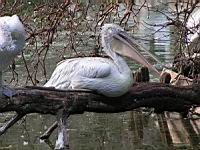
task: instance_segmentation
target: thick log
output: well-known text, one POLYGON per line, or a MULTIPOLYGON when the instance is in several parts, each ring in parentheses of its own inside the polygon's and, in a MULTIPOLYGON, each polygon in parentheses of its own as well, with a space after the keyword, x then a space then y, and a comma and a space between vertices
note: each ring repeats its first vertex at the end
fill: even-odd
POLYGON ((151 107, 155 108, 155 112, 170 111, 182 112, 187 114, 190 108, 194 108, 196 106, 200 106, 200 84, 194 84, 190 86, 182 87, 176 87, 171 85, 159 83, 140 83, 134 85, 127 94, 120 97, 112 98, 107 97, 98 94, 91 91, 85 90, 57 90, 53 88, 35 87, 31 87, 16 89, 16 96, 12 97, 12 98, 1 95, 0 98, 0 113, 11 111, 15 111, 17 114, 6 123, 0 128, 0 135, 4 133, 13 125, 20 119, 25 115, 31 113, 36 113, 57 115, 57 121, 52 126, 42 137, 44 139, 49 137, 51 133, 55 128, 59 127, 58 134, 58 140, 57 138, 55 149, 65 149, 68 145, 68 135, 66 126, 67 124, 67 118, 72 114, 78 114, 83 113, 86 111, 90 112, 109 113, 113 113, 122 112, 135 109, 141 107, 151 107))
POLYGON ((82 113, 86 111, 92 112, 107 113, 113 113, 122 112, 135 109, 141 107, 153 107, 157 112, 165 111, 169 111, 184 112, 193 106, 200 105, 200 84, 195 84, 190 86, 182 87, 178 87, 165 84, 157 83, 140 83, 133 86, 128 93, 120 97, 115 98, 111 98, 86 90, 58 90, 51 88, 37 87, 29 88, 24 88, 16 89, 17 95, 11 98, 0 96, 0 113, 11 111, 15 111, 20 114, 37 113, 47 114, 51 114, 56 115, 59 109, 61 109, 67 106, 68 112, 71 114, 77 114, 82 113))

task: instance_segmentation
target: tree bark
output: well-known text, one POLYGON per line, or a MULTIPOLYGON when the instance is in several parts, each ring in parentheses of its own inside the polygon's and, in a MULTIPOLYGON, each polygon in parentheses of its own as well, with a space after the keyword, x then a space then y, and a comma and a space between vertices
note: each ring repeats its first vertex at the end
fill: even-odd
POLYGON ((16 89, 17 95, 11 98, 3 96, 0 97, 0 113, 11 111, 15 111, 20 114, 36 113, 47 114, 51 114, 56 115, 59 109, 64 109, 62 108, 67 107, 69 114, 78 114, 82 113, 86 111, 90 112, 109 113, 113 113, 122 112, 135 109, 141 107, 153 107, 158 112, 167 111, 184 112, 193 106, 200 105, 200 84, 195 84, 191 86, 183 87, 178 87, 165 84, 157 83, 141 83, 133 85, 133 86, 128 93, 120 97, 112 98, 107 97, 98 94, 91 91, 85 90, 57 90, 53 88, 35 87, 28 87, 24 88, 16 89))
POLYGON ((128 93, 120 97, 112 98, 106 97, 88 90, 57 90, 53 88, 37 87, 28 87, 24 88, 16 89, 16 96, 10 98, 2 95, 0 97, 0 112, 3 113, 4 112, 15 111, 16 115, 12 118, 0 128, 0 135, 4 133, 13 125, 25 115, 31 113, 36 113, 57 115, 57 121, 51 127, 42 137, 44 139, 49 137, 51 133, 55 128, 59 127, 58 134, 58 140, 57 138, 55 149, 64 149, 68 146, 67 123, 67 119, 70 115, 83 113, 86 111, 90 112, 109 113, 113 113, 122 112, 135 109, 141 107, 150 107, 155 109, 154 113, 155 112, 170 111, 181 112, 187 114, 190 109, 200 105, 200 84, 194 84, 190 86, 184 87, 178 87, 166 84, 160 83, 141 83, 133 85, 133 86, 128 93))

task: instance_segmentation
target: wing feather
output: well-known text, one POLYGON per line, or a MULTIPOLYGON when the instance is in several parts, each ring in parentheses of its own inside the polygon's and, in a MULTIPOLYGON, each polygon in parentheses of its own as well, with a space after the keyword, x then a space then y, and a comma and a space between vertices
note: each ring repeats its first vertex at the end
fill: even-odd
POLYGON ((8 28, 7 24, 3 21, 1 19, 3 18, 0 18, 0 52, 6 51, 10 50, 8 51, 13 51, 15 48, 15 44, 13 42, 11 35, 11 33, 8 28))
POLYGON ((106 58, 90 57, 88 57, 84 58, 79 58, 69 59, 62 62, 57 66, 48 82, 43 86, 49 87, 53 87, 61 89, 68 89, 73 88, 73 81, 77 82, 75 81, 82 79, 82 78, 87 79, 93 79, 104 78, 110 75, 111 69, 110 64, 110 60, 106 58))
POLYGON ((188 51, 194 53, 192 52, 198 51, 200 50, 199 45, 200 47, 199 41, 200 43, 200 27, 199 29, 200 21, 200 9, 198 8, 191 14, 190 15, 190 16, 188 20, 186 25, 189 30, 193 32, 191 35, 191 33, 187 35, 187 39, 188 45, 186 47, 185 51, 188 51))

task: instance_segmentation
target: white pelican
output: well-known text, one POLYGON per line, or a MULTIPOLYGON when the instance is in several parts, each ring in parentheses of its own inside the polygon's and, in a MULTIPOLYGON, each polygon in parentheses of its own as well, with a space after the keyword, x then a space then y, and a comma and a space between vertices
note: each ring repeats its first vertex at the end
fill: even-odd
POLYGON ((193 51, 199 51, 200 49, 200 35, 199 37, 200 33, 200 26, 199 28, 200 22, 200 8, 196 8, 198 9, 195 9, 193 13, 191 14, 190 15, 187 22, 186 26, 190 31, 191 33, 188 34, 187 37, 188 46, 186 48, 190 51, 188 52, 193 53, 193 51))
POLYGON ((2 71, 4 71, 11 63, 18 53, 20 53, 23 48, 25 44, 25 31, 24 27, 19 18, 17 15, 12 15, 14 16, 8 16, 0 17, 0 89, 2 93, 8 96, 12 96, 12 94, 14 94, 12 90, 10 90, 5 86, 3 86, 2 71))
POLYGON ((109 97, 115 97, 120 96, 124 94, 129 90, 133 83, 133 79, 132 72, 123 58, 118 55, 123 55, 133 59, 138 62, 144 65, 157 74, 159 74, 159 72, 137 51, 137 47, 138 48, 133 40, 122 28, 117 25, 113 24, 107 24, 102 27, 101 34, 102 44, 103 50, 110 58, 94 57, 89 57, 68 59, 61 62, 57 66, 48 82, 43 86, 48 87, 54 87, 58 89, 87 89, 97 91, 97 92, 109 97))

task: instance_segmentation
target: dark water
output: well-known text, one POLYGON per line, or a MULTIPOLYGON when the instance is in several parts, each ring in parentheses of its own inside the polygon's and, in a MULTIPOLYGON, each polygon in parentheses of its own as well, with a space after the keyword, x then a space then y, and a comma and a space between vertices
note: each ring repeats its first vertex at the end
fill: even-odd
MULTIPOLYGON (((119 150, 128 150, 132 149, 143 150, 151 150, 156 149, 160 150, 183 149, 199 149, 199 128, 198 128, 200 124, 199 120, 192 121, 188 119, 181 119, 178 114, 173 114, 173 116, 167 117, 163 115, 151 115, 143 114, 140 112, 134 111, 132 112, 121 113, 115 114, 107 114, 85 113, 82 115, 74 115, 69 118, 69 137, 70 149, 83 150, 87 150, 96 149, 98 150, 103 149, 108 150, 112 149, 119 150)), ((27 116, 25 121, 20 122, 9 130, 6 134, 2 135, 0 141, 1 147, 0 149, 25 150, 36 150, 51 149, 49 145, 38 139, 40 134, 56 119, 51 116, 43 116, 35 114, 27 116)), ((55 144, 56 132, 54 132, 50 139, 51 145, 55 144)))
MULTIPOLYGON (((182 119, 180 115, 175 113, 171 114, 167 113, 160 115, 149 115, 139 111, 135 111, 113 114, 108 114, 86 113, 79 115, 70 116, 69 121, 69 137, 70 149, 75 150, 143 150, 156 150, 189 149, 200 149, 200 138, 199 134, 200 130, 200 119, 190 120, 192 119, 182 119)), ((50 138, 49 145, 43 141, 39 140, 39 136, 55 121, 55 117, 48 115, 30 114, 23 120, 19 121, 16 125, 9 129, 5 134, 0 137, 0 150, 10 149, 11 150, 38 150, 51 149, 50 147, 55 144, 55 141, 57 137, 57 132, 55 131, 50 138)), ((150 27, 148 30, 141 25, 135 32, 134 35, 142 45, 160 58, 164 63, 171 63, 174 55, 173 44, 173 28, 168 27, 163 29, 158 32, 155 32, 159 27, 150 27)), ((149 14, 147 18, 147 13, 144 9, 138 20, 154 24, 162 23, 166 21, 166 18, 161 15, 156 13, 149 14)), ((0 117, 0 122, 4 122, 5 118, 9 118, 13 114, 2 114, 0 117)), ((133 69, 139 66, 129 62, 131 68, 133 69)), ((46 67, 52 70, 55 66, 55 64, 49 64, 51 65, 46 67)), ((133 23, 130 19, 129 23, 130 27, 133 23)), ((7 75, 8 79, 11 75, 8 71, 7 75)), ((151 80, 157 80, 153 76, 151 80)))

